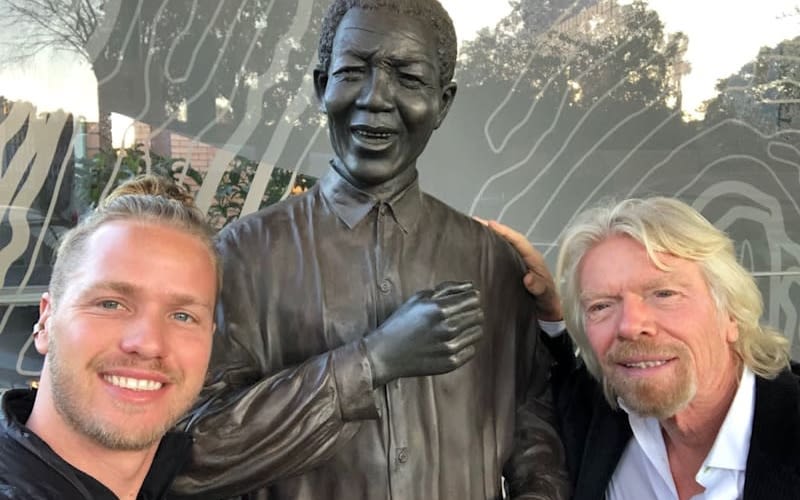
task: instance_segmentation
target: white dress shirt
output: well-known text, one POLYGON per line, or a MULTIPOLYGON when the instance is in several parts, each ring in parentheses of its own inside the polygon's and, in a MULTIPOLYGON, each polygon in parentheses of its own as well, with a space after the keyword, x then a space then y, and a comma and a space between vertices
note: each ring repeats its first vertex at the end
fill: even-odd
MULTIPOLYGON (((745 471, 749 448, 754 410, 755 377, 753 373, 745 366, 736 394, 712 447, 695 477, 696 481, 705 488, 704 492, 694 496, 691 500, 733 500, 742 498, 745 479, 745 471)), ((633 436, 626 447, 606 491, 606 499, 611 500, 678 500, 677 490, 671 474, 665 445, 658 419, 639 416, 620 405, 627 412, 633 436)))
POLYGON ((549 337, 554 338, 560 336, 566 329, 566 324, 564 320, 551 321, 547 321, 538 319, 538 323, 541 330, 546 333, 549 337))

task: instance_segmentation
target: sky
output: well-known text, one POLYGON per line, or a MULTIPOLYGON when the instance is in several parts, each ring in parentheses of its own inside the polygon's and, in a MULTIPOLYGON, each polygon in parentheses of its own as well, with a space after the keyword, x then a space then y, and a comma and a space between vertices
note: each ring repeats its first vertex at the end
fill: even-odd
POLYGON ((461 42, 466 39, 473 38, 477 31, 487 26, 494 26, 499 20, 510 12, 511 8, 506 0, 484 0, 467 2, 464 0, 440 0, 440 3, 443 5, 450 15, 456 28, 457 39, 461 42))
MULTIPOLYGON (((738 71, 744 63, 753 59, 761 46, 773 46, 782 40, 800 35, 800 15, 789 16, 800 4, 800 0, 649 0, 650 7, 656 9, 669 32, 682 31, 689 36, 689 45, 686 57, 691 65, 691 73, 685 77, 682 83, 684 111, 691 114, 703 101, 714 96, 716 81, 738 71)), ((0 94, 12 99, 33 101, 42 112, 63 107, 92 121, 97 119, 96 82, 88 64, 67 53, 45 52, 24 67, 0 67, 0 94)), ((481 27, 492 26, 511 10, 506 0, 465 1, 461 0, 441 0, 454 20, 459 40, 471 39, 481 27)), ((0 38, 13 36, 5 29, 0 38)), ((622 3, 628 3, 632 0, 618 0, 622 3)), ((0 62, 4 57, 0 51, 0 62)))
POLYGON ((737 73, 745 63, 754 59, 761 47, 777 45, 780 41, 800 36, 800 16, 795 10, 800 4, 800 0, 649 0, 650 7, 657 11, 668 32, 682 31, 689 37, 689 44, 685 57, 691 65, 691 72, 682 80, 683 111, 692 114, 701 103, 715 95, 715 85, 718 79, 737 73))

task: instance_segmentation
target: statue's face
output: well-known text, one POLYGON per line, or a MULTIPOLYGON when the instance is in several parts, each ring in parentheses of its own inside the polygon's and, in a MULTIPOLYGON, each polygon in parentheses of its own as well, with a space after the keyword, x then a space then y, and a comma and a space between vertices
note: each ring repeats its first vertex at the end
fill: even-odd
POLYGON ((442 87, 438 63, 436 33, 419 19, 382 10, 366 10, 353 8, 343 18, 335 35, 328 73, 315 72, 315 84, 318 96, 328 116, 330 135, 340 172, 354 185, 364 188, 378 186, 410 170, 425 147, 432 133, 441 123, 446 115, 456 91, 454 82, 442 87))

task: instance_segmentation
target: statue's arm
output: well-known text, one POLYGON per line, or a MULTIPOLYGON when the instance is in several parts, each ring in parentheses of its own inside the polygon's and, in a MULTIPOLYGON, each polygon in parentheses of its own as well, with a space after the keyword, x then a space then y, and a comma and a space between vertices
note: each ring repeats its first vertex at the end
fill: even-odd
POLYGON ((535 301, 518 309, 517 322, 518 347, 517 377, 518 390, 514 452, 504 472, 509 484, 512 499, 567 499, 570 493, 569 481, 565 464, 565 451, 558 432, 558 418, 553 399, 554 392, 560 392, 560 385, 571 369, 574 356, 570 350, 568 336, 564 332, 554 340, 557 350, 555 363, 548 347, 542 341, 549 342, 547 335, 540 333, 537 318, 549 321, 559 321, 564 317, 556 285, 542 254, 530 243, 525 235, 501 223, 490 221, 486 224, 497 234, 507 241, 518 254, 522 270, 513 273, 507 279, 510 284, 523 276, 522 283, 535 301))
POLYGON ((530 500, 552 500, 569 498, 570 487, 566 469, 564 448, 558 432, 558 420, 553 401, 553 389, 551 385, 550 370, 552 359, 548 351, 539 339, 538 328, 534 319, 525 338, 534 343, 533 348, 520 350, 531 354, 527 361, 520 360, 517 381, 524 389, 518 398, 516 413, 516 426, 514 436, 514 448, 511 459, 505 469, 505 476, 508 482, 511 498, 530 500))
POLYGON ((173 492, 183 495, 196 495, 200 498, 224 498, 255 490, 281 478, 302 473, 325 461, 355 434, 361 420, 379 417, 374 398, 371 368, 362 339, 310 358, 301 364, 285 368, 270 360, 269 341, 262 333, 264 292, 260 287, 259 266, 268 264, 253 261, 259 258, 257 249, 247 248, 233 238, 219 242, 223 258, 224 284, 217 310, 217 328, 207 382, 195 407, 181 424, 194 435, 191 464, 173 485, 173 492))
MULTIPOLYGON (((324 461, 356 433, 360 419, 377 418, 368 363, 363 353, 362 343, 353 343, 310 359, 299 366, 283 370, 239 390, 223 378, 215 381, 206 388, 202 402, 187 419, 186 426, 194 438, 191 464, 187 471, 174 482, 173 490, 181 494, 202 494, 202 498, 226 498, 258 489, 275 480, 304 472, 324 461)), ((230 372, 235 377, 243 374, 230 372)))

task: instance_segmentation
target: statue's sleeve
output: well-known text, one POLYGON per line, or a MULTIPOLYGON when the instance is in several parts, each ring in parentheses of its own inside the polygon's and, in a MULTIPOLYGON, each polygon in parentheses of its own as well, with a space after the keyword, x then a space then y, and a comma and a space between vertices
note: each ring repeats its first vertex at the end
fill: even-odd
POLYGON ((173 484, 173 493, 201 498, 226 498, 256 490, 275 480, 304 472, 324 461, 355 434, 361 420, 379 417, 372 386, 371 370, 362 340, 357 341, 311 358, 299 365, 275 371, 271 370, 265 339, 259 327, 263 317, 259 292, 257 288, 259 265, 252 256, 264 251, 222 239, 219 245, 223 258, 224 284, 217 310, 217 327, 207 381, 198 403, 180 425, 194 437, 190 466, 173 484))
POLYGON ((574 486, 580 470, 587 433, 590 427, 596 402, 603 397, 601 386, 588 371, 581 357, 576 356, 576 347, 568 334, 565 332, 553 338, 543 334, 542 339, 556 361, 551 370, 552 385, 555 397, 555 403, 562 431, 561 435, 566 451, 567 468, 570 473, 571 484, 574 486))
POLYGON ((508 483, 510 498, 522 500, 552 500, 569 498, 570 487, 566 469, 564 448, 558 432, 558 420, 553 401, 553 388, 551 384, 550 371, 553 360, 547 348, 541 341, 539 329, 531 302, 520 309, 516 332, 518 345, 517 382, 518 387, 514 444, 512 455, 504 470, 504 475, 508 483))

